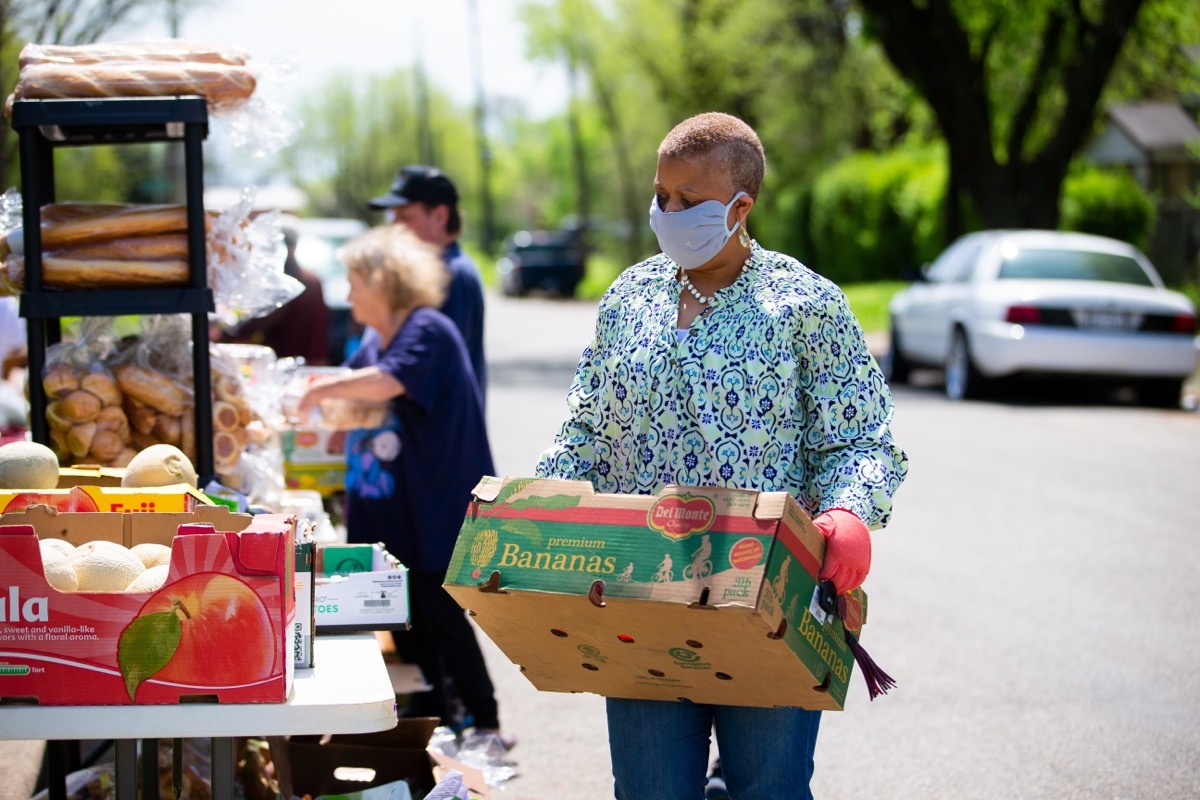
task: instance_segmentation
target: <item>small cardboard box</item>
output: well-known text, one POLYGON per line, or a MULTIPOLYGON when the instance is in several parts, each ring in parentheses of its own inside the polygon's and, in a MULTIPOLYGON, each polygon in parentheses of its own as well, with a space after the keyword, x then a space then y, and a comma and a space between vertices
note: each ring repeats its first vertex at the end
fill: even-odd
POLYGON ((0 490, 0 512, 20 511, 32 505, 48 505, 61 512, 188 512, 201 505, 212 505, 212 500, 187 483, 170 486, 134 488, 106 485, 65 485, 58 489, 30 491, 0 490))
POLYGON ((345 548, 345 545, 318 545, 317 556, 318 569, 314 594, 316 634, 387 630, 401 630, 409 628, 409 602, 407 568, 401 564, 380 544, 369 545, 371 556, 369 571, 353 572, 342 575, 326 575, 322 567, 329 548, 345 548))
POLYGON ((284 459, 285 481, 289 489, 315 490, 326 496, 345 490, 346 460, 345 448, 346 432, 307 428, 297 428, 282 431, 281 442, 284 459))
POLYGON ((447 574, 445 588, 538 689, 621 697, 769 707, 784 706, 834 710, 843 709, 854 658, 843 636, 846 628, 857 635, 865 618, 866 597, 860 590, 838 598, 842 617, 823 610, 817 577, 824 554, 824 538, 789 494, 695 487, 670 487, 656 496, 598 494, 588 482, 486 478, 476 487, 447 574))
POLYGON ((291 796, 320 796, 343 795, 401 780, 408 782, 414 797, 424 797, 450 768, 462 772, 472 797, 491 798, 488 785, 480 771, 427 748, 433 731, 441 721, 437 717, 400 719, 396 728, 383 732, 363 734, 335 734, 331 736, 292 736, 288 738, 286 752, 292 787, 291 796))
POLYGON ((120 487, 126 471, 124 468, 118 468, 95 465, 83 465, 77 464, 70 467, 60 467, 59 474, 58 489, 84 485, 111 487, 120 487))
POLYGON ((298 533, 294 549, 295 565, 295 616, 291 631, 290 642, 295 668, 312 668, 314 664, 315 604, 315 583, 314 576, 316 543, 311 533, 307 529, 302 533, 298 533))
POLYGON ((46 705, 170 704, 204 699, 223 703, 286 702, 295 671, 286 636, 295 615, 293 580, 294 517, 279 515, 238 515, 218 506, 198 506, 194 511, 175 513, 60 513, 44 505, 0 517, 0 702, 28 702, 46 705), (39 538, 62 538, 76 546, 101 539, 129 546, 144 542, 167 544, 173 548, 165 586, 154 592, 59 592, 45 580, 39 538))

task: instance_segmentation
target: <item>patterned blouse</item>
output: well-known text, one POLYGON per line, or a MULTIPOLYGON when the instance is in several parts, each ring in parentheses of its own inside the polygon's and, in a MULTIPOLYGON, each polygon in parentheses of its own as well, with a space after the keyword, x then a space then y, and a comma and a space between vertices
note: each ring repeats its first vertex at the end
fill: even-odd
POLYGON ((749 266, 732 285, 718 292, 712 309, 694 321, 686 337, 676 335, 680 288, 675 264, 661 254, 624 270, 600 301, 594 342, 584 350, 567 398, 569 415, 551 447, 540 458, 535 472, 538 477, 590 481, 598 492, 652 494, 669 485, 694 485, 790 492, 813 516, 829 508, 850 509, 874 529, 887 524, 893 494, 907 473, 908 459, 892 440, 893 398, 840 289, 789 256, 761 249, 755 242, 749 266))

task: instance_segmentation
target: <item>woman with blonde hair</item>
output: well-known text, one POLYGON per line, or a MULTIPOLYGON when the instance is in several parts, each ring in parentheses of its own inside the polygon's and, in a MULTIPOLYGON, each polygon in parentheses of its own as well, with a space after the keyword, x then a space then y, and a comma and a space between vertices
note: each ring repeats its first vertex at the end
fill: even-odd
POLYGON ((417 697, 415 714, 441 716, 448 725, 454 722, 445 698, 445 675, 451 676, 478 735, 495 734, 509 747, 513 740, 502 737, 493 686, 473 630, 462 609, 441 587, 472 490, 482 476, 494 473, 481 396, 461 335, 452 321, 437 309, 444 297, 447 278, 438 250, 401 226, 390 225, 370 230, 346 244, 339 253, 349 272, 351 315, 367 329, 359 348, 346 364, 351 370, 315 381, 301 400, 299 410, 302 420, 324 400, 333 398, 389 403, 392 417, 382 428, 351 431, 347 437, 346 526, 350 542, 382 542, 409 570, 411 632, 397 637, 397 650, 416 661, 432 690, 417 697))

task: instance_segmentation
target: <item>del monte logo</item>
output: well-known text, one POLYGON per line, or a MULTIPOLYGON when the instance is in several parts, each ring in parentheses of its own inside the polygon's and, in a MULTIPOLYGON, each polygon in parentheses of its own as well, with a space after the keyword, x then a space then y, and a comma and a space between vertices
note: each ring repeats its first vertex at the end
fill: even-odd
POLYGON ((659 532, 665 537, 672 540, 681 540, 708 530, 715 520, 716 510, 713 501, 707 497, 685 494, 666 496, 657 501, 649 511, 648 524, 650 528, 659 532))

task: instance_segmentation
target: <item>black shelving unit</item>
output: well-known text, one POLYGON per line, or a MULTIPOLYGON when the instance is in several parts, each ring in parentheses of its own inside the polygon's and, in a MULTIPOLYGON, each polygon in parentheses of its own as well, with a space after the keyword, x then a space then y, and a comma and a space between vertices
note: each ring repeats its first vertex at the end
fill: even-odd
POLYGON ((47 347, 61 340, 61 318, 67 316, 104 316, 187 313, 192 316, 192 326, 196 464, 202 486, 214 477, 211 378, 208 341, 208 313, 214 310, 212 291, 207 285, 202 146, 208 132, 207 104, 203 97, 71 99, 67 100, 23 100, 12 103, 11 125, 18 134, 22 192, 25 271, 19 312, 27 321, 31 436, 35 441, 49 445, 49 432, 45 417, 46 397, 41 380, 47 347), (55 201, 54 151, 57 147, 132 144, 162 141, 182 146, 184 155, 189 277, 186 287, 115 290, 76 290, 46 289, 43 284, 40 208, 55 201))

